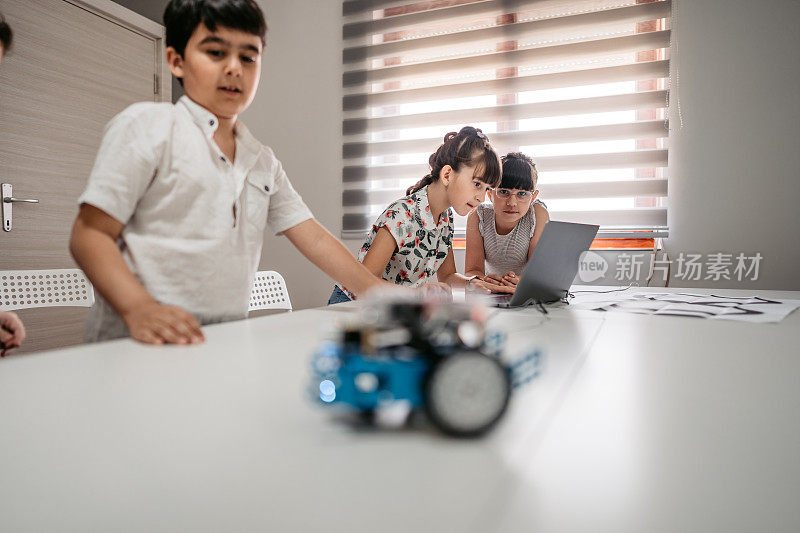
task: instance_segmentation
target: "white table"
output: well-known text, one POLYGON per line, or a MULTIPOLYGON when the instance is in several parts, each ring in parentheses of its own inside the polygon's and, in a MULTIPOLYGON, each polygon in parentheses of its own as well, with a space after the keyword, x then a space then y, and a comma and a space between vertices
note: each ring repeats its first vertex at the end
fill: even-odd
MULTIPOLYGON (((490 323, 509 332, 508 358, 512 359, 534 344, 545 352, 543 376, 515 394, 508 415, 488 438, 467 441, 447 439, 423 424, 401 431, 378 431, 355 427, 307 399, 308 356, 336 322, 351 315, 347 308, 303 311, 206 327, 207 343, 197 347, 148 347, 126 340, 0 360, 0 531, 9 531, 421 531, 620 532, 687 531, 800 531, 800 311, 774 325, 554 309, 545 321, 536 310, 502 311, 490 323)), ((799 293, 758 291, 764 297, 799 298, 799 293)))

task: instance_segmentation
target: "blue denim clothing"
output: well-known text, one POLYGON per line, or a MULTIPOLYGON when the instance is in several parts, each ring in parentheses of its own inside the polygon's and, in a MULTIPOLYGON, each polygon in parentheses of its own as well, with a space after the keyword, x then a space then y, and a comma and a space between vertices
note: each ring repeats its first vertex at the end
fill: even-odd
POLYGON ((335 286, 330 298, 327 305, 329 305, 351 301, 351 298, 347 294, 342 291, 340 287, 335 286))

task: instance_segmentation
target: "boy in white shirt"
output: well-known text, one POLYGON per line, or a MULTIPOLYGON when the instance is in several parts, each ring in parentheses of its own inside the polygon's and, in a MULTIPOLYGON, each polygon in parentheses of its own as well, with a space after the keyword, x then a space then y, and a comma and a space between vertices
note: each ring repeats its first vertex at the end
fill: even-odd
POLYGON ((69 249, 101 295, 89 314, 84 337, 87 342, 130 335, 141 342, 189 344, 205 340, 199 325, 246 317, 251 285, 260 259, 265 223, 277 234, 285 234, 301 253, 336 280, 360 293, 382 283, 359 263, 342 244, 318 223, 291 185, 272 151, 255 139, 236 118, 253 100, 259 80, 266 27, 262 12, 253 0, 171 0, 163 16, 167 31, 167 61, 173 74, 181 79, 186 95, 176 103, 139 103, 129 107, 109 122, 87 187, 79 200, 80 210, 73 228, 69 249))

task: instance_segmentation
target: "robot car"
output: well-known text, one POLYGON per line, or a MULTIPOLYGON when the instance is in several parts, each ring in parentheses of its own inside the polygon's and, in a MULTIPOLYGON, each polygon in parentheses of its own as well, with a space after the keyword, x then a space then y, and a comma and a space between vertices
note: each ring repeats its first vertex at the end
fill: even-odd
POLYGON ((500 332, 486 332, 486 308, 476 304, 459 304, 434 300, 392 300, 377 303, 363 310, 361 318, 343 328, 336 340, 324 342, 312 359, 312 390, 320 403, 345 405, 363 413, 370 414, 398 403, 408 406, 409 410, 424 410, 434 425, 449 435, 466 437, 484 434, 498 422, 505 412, 513 389, 530 380, 538 374, 540 353, 533 351, 512 365, 505 365, 499 357, 506 341, 500 332))

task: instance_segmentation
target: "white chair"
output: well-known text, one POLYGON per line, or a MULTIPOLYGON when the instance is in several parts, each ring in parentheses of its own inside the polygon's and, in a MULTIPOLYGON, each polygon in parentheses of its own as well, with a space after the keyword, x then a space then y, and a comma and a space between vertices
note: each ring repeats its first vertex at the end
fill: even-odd
POLYGON ((292 306, 284 278, 277 271, 259 271, 256 274, 251 291, 249 307, 248 311, 267 309, 283 309, 292 310, 292 306))
POLYGON ((63 306, 70 306, 91 307, 94 302, 94 294, 93 287, 80 269, 57 269, 55 270, 16 270, 0 271, 0 310, 13 310, 29 308, 63 306))

